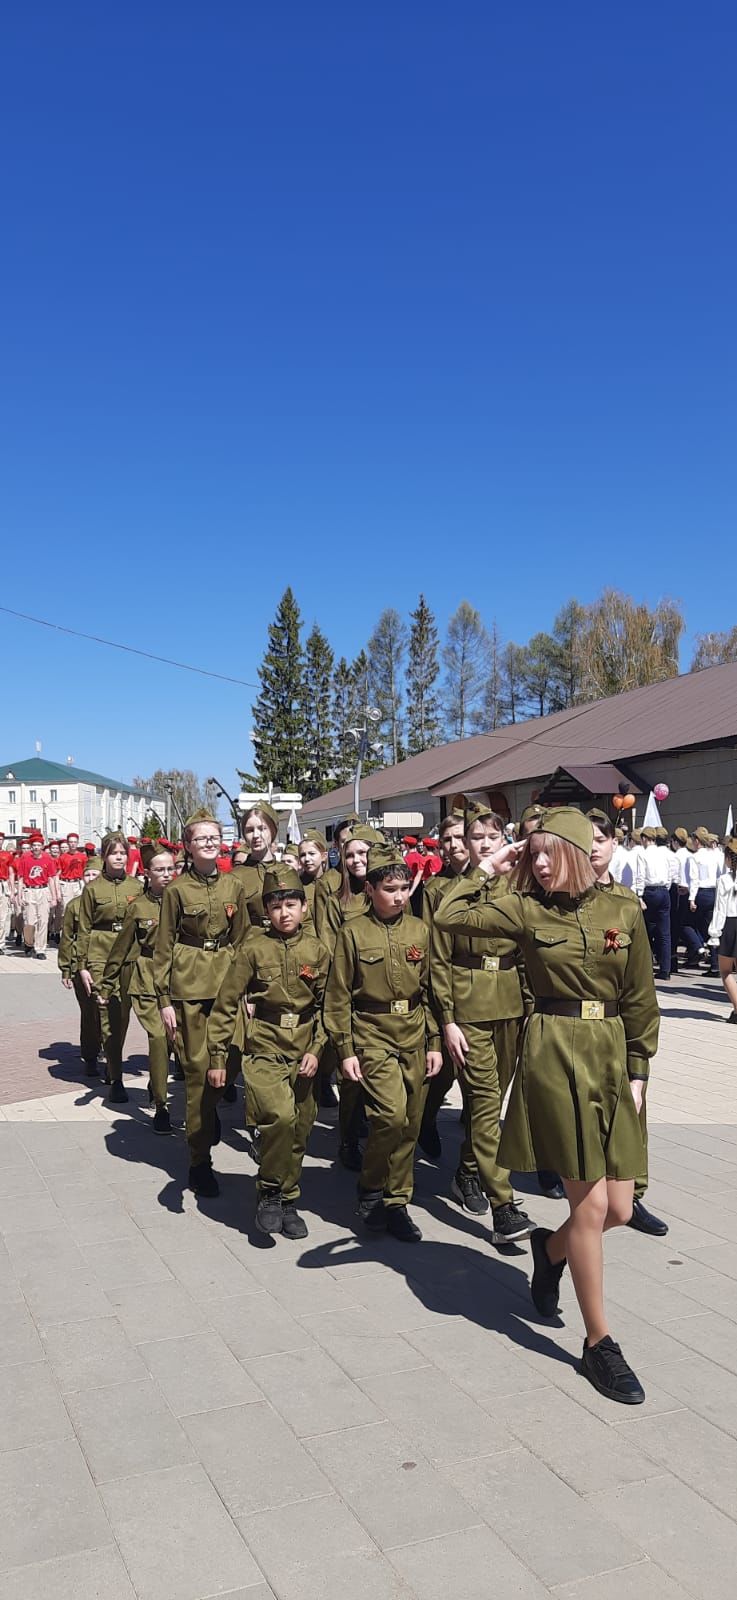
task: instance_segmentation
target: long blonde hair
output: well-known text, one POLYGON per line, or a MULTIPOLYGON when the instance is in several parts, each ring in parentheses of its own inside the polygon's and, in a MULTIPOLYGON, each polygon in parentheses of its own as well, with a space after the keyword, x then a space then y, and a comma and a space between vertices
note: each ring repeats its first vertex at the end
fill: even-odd
POLYGON ((557 835, 545 833, 538 830, 525 841, 524 850, 515 873, 515 887, 522 892, 536 892, 541 888, 533 872, 533 858, 530 846, 532 837, 542 838, 555 874, 555 888, 550 892, 563 892, 574 898, 579 898, 593 886, 596 880, 591 860, 582 849, 557 835))

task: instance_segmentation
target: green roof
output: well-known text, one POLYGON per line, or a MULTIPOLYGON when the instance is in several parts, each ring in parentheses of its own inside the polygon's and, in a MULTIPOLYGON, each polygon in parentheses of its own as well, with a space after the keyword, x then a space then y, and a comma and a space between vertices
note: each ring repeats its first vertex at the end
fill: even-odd
POLYGON ((15 780, 21 783, 33 783, 46 784, 74 782, 102 787, 132 795, 145 797, 150 792, 114 779, 65 763, 58 763, 35 757, 27 760, 0 764, 0 784, 15 780))

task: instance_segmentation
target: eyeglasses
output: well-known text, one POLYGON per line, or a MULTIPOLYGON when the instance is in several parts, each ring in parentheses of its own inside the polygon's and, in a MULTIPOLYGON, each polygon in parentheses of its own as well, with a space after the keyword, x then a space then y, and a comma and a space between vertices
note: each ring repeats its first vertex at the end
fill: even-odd
POLYGON ((220 840, 219 836, 209 835, 207 836, 198 836, 190 839, 190 843, 197 845, 206 845, 219 844, 220 840))

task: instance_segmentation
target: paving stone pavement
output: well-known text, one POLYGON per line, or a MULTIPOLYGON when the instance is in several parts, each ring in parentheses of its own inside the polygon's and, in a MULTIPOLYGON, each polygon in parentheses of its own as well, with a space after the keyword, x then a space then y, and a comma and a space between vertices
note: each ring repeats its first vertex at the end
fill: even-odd
MULTIPOLYGON (((357 1239, 353 1216, 354 1178, 334 1165, 335 1115, 320 1114, 303 1185, 308 1242, 268 1241, 253 1233, 254 1175, 239 1105, 223 1109, 220 1201, 197 1204, 187 1190, 185 1141, 151 1135, 139 1032, 129 1036, 129 1106, 111 1109, 75 1059, 75 1002, 60 986, 52 958, 47 964, 2 961, 0 981, 0 1600, 209 1600, 343 1600, 478 1600, 497 1592, 525 1600, 718 1600, 733 1593, 737 1540, 737 1035, 727 1027, 721 986, 688 976, 661 987, 662 1045, 650 1085, 651 1205, 671 1223, 668 1238, 654 1241, 625 1228, 606 1241, 611 1326, 646 1385, 647 1404, 631 1412, 604 1402, 575 1371, 583 1334, 569 1282, 564 1281, 561 1321, 543 1325, 528 1300, 528 1249, 494 1250, 485 1223, 462 1215, 446 1197, 460 1135, 455 1106, 442 1112, 443 1163, 418 1162, 415 1212, 426 1236, 418 1247, 357 1239)), ((537 1221, 553 1224, 563 1208, 536 1195, 525 1179, 519 1191, 537 1221)))

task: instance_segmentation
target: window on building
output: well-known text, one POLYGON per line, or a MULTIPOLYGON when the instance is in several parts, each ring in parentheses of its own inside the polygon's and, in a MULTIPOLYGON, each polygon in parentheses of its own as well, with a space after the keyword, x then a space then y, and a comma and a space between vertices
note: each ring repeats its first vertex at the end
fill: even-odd
POLYGON ((50 791, 50 802, 55 804, 58 800, 58 793, 56 789, 52 788, 50 791))
POLYGON ((57 835, 57 818, 51 818, 49 822, 50 835, 57 835))
POLYGON ((37 822, 35 817, 30 817, 28 826, 32 829, 37 829, 37 822))
POLYGON ((10 819, 8 823, 8 828, 9 834, 14 836, 16 833, 16 824, 14 819, 10 819))
POLYGON ((29 800, 31 803, 35 803, 37 798, 36 791, 34 788, 29 791, 29 800))
POLYGON ((16 804, 16 792, 13 790, 8 790, 8 803, 12 805, 16 804))

